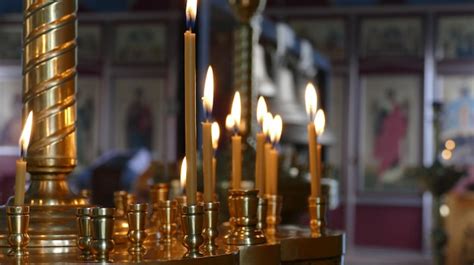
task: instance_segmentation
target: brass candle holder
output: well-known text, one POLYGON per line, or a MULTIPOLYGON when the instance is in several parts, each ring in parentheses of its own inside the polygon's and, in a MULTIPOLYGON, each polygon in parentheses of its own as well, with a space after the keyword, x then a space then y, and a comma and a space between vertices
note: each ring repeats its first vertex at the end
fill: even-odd
POLYGON ((84 207, 82 208, 77 208, 76 215, 78 233, 77 242, 77 246, 81 251, 81 258, 88 259, 91 255, 92 231, 92 207, 84 207))
POLYGON ((141 253, 145 251, 145 249, 143 246, 144 241, 146 240, 147 234, 145 230, 147 216, 147 212, 148 204, 130 204, 128 207, 128 214, 127 212, 129 230, 128 233, 128 238, 132 245, 129 249, 129 253, 141 253))
POLYGON ((113 262, 109 257, 110 252, 114 249, 115 243, 113 239, 114 226, 114 222, 115 208, 92 208, 92 252, 97 260, 100 262, 113 262))
POLYGON ((199 250, 204 241, 202 234, 203 228, 203 221, 204 217, 203 206, 198 204, 199 205, 187 205, 183 206, 182 211, 182 226, 184 235, 183 239, 183 243, 187 250, 184 256, 186 258, 195 258, 203 256, 199 250))
POLYGON ((230 190, 229 193, 230 193, 228 201, 229 207, 229 212, 235 215, 233 217, 235 221, 234 227, 231 228, 226 236, 226 243, 232 245, 249 245, 262 244, 266 242, 266 238, 262 231, 257 228, 258 219, 257 215, 258 201, 258 190, 230 190))
POLYGON ((268 201, 267 199, 263 197, 259 197, 258 200, 257 218, 258 220, 257 225, 257 229, 262 230, 260 231, 265 231, 267 226, 266 220, 267 216, 268 201))
POLYGON ((29 206, 7 206, 6 210, 7 214, 8 236, 8 242, 10 246, 10 250, 8 255, 11 256, 21 257, 29 255, 26 249, 30 239, 28 233, 30 215, 30 210, 29 206))
POLYGON ((281 220, 282 200, 282 196, 276 195, 266 195, 266 196, 268 203, 267 211, 266 224, 267 222, 266 234, 270 236, 274 236, 277 234, 278 230, 278 225, 280 224, 281 220))
POLYGON ((160 242, 167 244, 171 243, 173 238, 176 233, 176 222, 175 224, 177 213, 177 201, 165 200, 164 201, 160 201, 158 209, 159 222, 160 242))
POLYGON ((160 229, 159 228, 159 202, 168 200, 169 196, 169 185, 166 183, 159 183, 157 184, 151 185, 149 197, 152 208, 152 212, 150 220, 151 226, 151 230, 149 231, 155 232, 160 229))
POLYGON ((311 237, 320 237, 326 235, 326 221, 327 203, 325 199, 321 197, 309 197, 308 200, 309 205, 310 225, 311 237))
POLYGON ((115 209, 114 234, 114 242, 117 244, 123 244, 128 242, 128 235, 129 227, 127 215, 128 211, 128 205, 135 203, 135 196, 125 191, 115 191, 114 194, 114 202, 116 210, 115 209))
POLYGON ((203 246, 205 251, 209 254, 214 255, 217 248, 215 241, 218 236, 218 228, 219 208, 220 202, 208 202, 204 204, 204 228, 203 233, 205 242, 203 246))
MULTIPOLYGON (((176 219, 175 221, 177 229, 176 228, 177 233, 176 233, 178 238, 181 238, 183 230, 182 227, 182 218, 181 213, 183 212, 183 208, 186 204, 187 206, 187 199, 185 195, 180 196, 174 197, 177 202, 177 212, 180 213, 176 215, 176 219)), ((201 192, 197 192, 196 195, 198 204, 203 202, 203 195, 201 192)))

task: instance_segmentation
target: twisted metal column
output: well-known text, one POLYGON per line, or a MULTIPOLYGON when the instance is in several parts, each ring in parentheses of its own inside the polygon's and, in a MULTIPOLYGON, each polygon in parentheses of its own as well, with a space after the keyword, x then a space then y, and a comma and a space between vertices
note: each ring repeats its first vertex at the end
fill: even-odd
MULTIPOLYGON (((75 246, 76 231, 75 218, 75 210, 77 206, 86 205, 88 201, 71 193, 65 177, 76 167, 76 100, 75 96, 76 80, 76 62, 77 0, 24 0, 23 61, 23 117, 32 110, 34 114, 33 129, 27 155, 27 168, 31 175, 31 184, 25 195, 25 203, 31 206, 29 234, 31 238, 30 247, 38 247, 51 246, 60 247, 75 246)), ((1 231, 0 240, 0 246, 4 244, 1 231)), ((4 221, 2 216, 0 224, 4 221)))

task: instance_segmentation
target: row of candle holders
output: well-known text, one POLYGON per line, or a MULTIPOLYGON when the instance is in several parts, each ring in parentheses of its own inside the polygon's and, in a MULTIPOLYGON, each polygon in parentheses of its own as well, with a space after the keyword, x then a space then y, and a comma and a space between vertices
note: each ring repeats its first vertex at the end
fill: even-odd
MULTIPOLYGON (((157 240, 162 244, 169 244, 175 239, 180 239, 187 250, 184 258, 193 258, 205 255, 215 255, 217 248, 216 240, 219 233, 219 202, 202 202, 202 194, 198 194, 197 199, 198 203, 194 205, 188 205, 185 196, 176 197, 174 201, 168 199, 169 188, 167 184, 157 184, 152 186, 150 191, 151 215, 147 203, 136 203, 135 196, 123 191, 114 192, 115 208, 89 207, 78 208, 76 212, 78 237, 76 246, 81 250, 81 259, 111 262, 110 254, 116 244, 123 244, 129 242, 128 250, 131 255, 140 256, 146 252, 144 245, 145 240, 157 240)), ((230 215, 228 228, 224 238, 227 245, 252 245, 266 243, 267 239, 277 236, 277 229, 281 219, 282 197, 275 195, 258 196, 258 190, 229 190, 228 206, 230 215)), ((7 206, 7 218, 9 233, 8 239, 11 247, 9 255, 21 257, 27 255, 29 214, 29 206, 7 206)), ((312 237, 324 236, 325 224, 326 202, 320 198, 309 198, 310 228, 312 237)))

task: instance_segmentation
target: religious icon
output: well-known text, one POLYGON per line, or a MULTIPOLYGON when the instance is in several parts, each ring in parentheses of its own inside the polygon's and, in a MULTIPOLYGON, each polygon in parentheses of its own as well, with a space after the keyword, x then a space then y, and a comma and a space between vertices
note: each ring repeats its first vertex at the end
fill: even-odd
POLYGON ((405 168, 409 166, 415 166, 419 160, 420 135, 419 131, 420 111, 419 93, 421 81, 417 76, 367 76, 363 81, 363 104, 362 149, 364 189, 373 190, 391 190, 402 191, 416 188, 416 179, 407 179, 403 173, 405 168))
POLYGON ((438 39, 436 55, 440 59, 470 59, 474 58, 474 29, 471 27, 474 22, 474 16, 467 15, 463 16, 455 15, 457 16, 441 16, 438 22, 438 39))
POLYGON ((150 150, 152 149, 151 142, 152 144, 153 128, 153 115, 150 107, 145 101, 143 97, 143 91, 141 87, 137 87, 134 92, 135 93, 133 101, 129 105, 127 110, 126 129, 126 134, 127 148, 132 149, 138 149, 144 147, 150 150))

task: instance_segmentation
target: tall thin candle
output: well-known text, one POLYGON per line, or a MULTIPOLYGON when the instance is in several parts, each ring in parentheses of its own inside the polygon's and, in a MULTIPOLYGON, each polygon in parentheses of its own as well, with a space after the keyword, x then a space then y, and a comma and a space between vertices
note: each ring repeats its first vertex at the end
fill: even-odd
POLYGON ((216 180, 216 168, 217 166, 216 153, 220 136, 220 130, 219 125, 217 122, 213 122, 212 125, 212 145, 214 152, 213 151, 212 166, 212 191, 215 192, 216 180))
POLYGON ((203 166, 204 188, 204 202, 211 202, 213 198, 212 181, 212 164, 213 152, 212 145, 211 116, 213 103, 214 77, 212 67, 209 67, 206 77, 204 89, 203 103, 205 115, 205 119, 202 123, 202 131, 203 153, 203 166))
MULTIPOLYGON (((321 194, 321 189, 322 167, 322 154, 321 156, 322 149, 322 145, 318 143, 317 145, 316 158, 316 172, 318 184, 319 194, 321 194)), ((320 137, 323 133, 325 128, 325 115, 323 110, 319 109, 316 114, 315 121, 314 119, 315 129, 318 138, 320 139, 320 137)))
POLYGON ((260 196, 264 194, 265 179, 264 172, 264 147, 266 139, 266 136, 263 130, 263 121, 265 116, 267 112, 267 107, 264 98, 260 97, 258 101, 257 108, 257 119, 260 128, 256 135, 256 155, 255 178, 255 187, 259 192, 260 196))
POLYGON ((315 124, 313 123, 317 110, 317 95, 316 90, 313 84, 309 83, 306 88, 305 95, 306 111, 309 118, 309 122, 307 127, 309 156, 309 165, 311 180, 311 197, 320 197, 320 181, 318 177, 317 168, 317 137, 315 128, 315 124))
POLYGON ((281 137, 283 123, 280 115, 276 115, 273 120, 271 132, 271 136, 272 148, 269 152, 270 170, 269 186, 268 194, 273 195, 278 195, 278 157, 279 155, 277 146, 281 137))
POLYGON ((239 134, 240 129, 241 111, 241 106, 240 93, 237 91, 234 96, 230 117, 232 118, 226 120, 226 126, 230 127, 230 124, 233 131, 233 136, 231 137, 232 145, 232 189, 241 189, 242 160, 242 156, 241 137, 239 134))
POLYGON ((271 113, 267 113, 264 118, 263 125, 263 130, 266 137, 268 141, 264 143, 264 177, 265 175, 264 183, 264 187, 265 187, 262 193, 263 194, 268 194, 271 189, 270 185, 271 183, 270 178, 271 180, 271 173, 270 156, 270 152, 272 148, 272 145, 270 141, 270 135, 271 129, 273 122, 273 117, 271 113))
POLYGON ((26 174, 27 164, 25 158, 30 139, 31 135, 33 115, 31 111, 28 116, 21 134, 19 142, 20 148, 20 159, 16 160, 16 167, 15 188, 14 201, 14 205, 23 205, 25 197, 26 174))
POLYGON ((196 127, 196 66, 195 43, 195 35, 192 31, 193 25, 196 17, 197 5, 197 0, 188 0, 186 8, 187 28, 186 32, 184 34, 184 48, 185 70, 184 68, 185 80, 185 151, 187 159, 186 195, 188 204, 192 205, 196 204, 197 180, 196 127))

